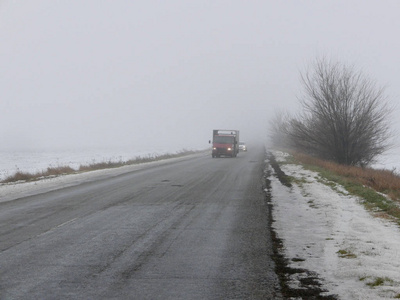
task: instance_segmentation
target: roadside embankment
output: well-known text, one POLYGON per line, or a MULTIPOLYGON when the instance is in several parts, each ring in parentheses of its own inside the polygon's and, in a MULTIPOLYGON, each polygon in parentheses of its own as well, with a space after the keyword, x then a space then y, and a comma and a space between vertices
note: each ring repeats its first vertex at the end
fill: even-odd
POLYGON ((266 171, 267 186, 266 191, 272 206, 273 228, 277 245, 276 261, 280 272, 283 289, 287 296, 305 299, 389 299, 400 298, 400 262, 399 258, 400 240, 400 231, 397 223, 391 218, 382 218, 383 215, 378 213, 378 208, 367 210, 363 198, 348 191, 345 186, 326 178, 322 172, 307 169, 285 152, 271 151, 268 158, 269 165, 266 171))

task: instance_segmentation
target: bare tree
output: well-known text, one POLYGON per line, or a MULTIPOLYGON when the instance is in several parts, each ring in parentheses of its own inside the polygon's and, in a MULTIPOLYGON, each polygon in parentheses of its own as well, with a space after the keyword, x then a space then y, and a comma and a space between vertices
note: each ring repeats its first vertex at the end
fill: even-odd
POLYGON ((367 165, 386 150, 390 145, 388 141, 391 136, 389 124, 390 118, 390 109, 386 100, 383 88, 377 88, 376 83, 366 77, 359 71, 340 63, 333 63, 325 59, 318 59, 312 69, 301 75, 301 79, 304 89, 304 94, 301 100, 303 111, 297 116, 289 120, 287 126, 293 145, 297 148, 322 158, 349 165, 367 165))

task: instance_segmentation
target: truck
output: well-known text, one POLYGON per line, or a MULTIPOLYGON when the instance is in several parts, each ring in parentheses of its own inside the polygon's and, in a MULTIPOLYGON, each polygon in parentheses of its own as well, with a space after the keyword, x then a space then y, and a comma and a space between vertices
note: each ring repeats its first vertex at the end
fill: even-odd
POLYGON ((212 158, 224 156, 236 157, 239 152, 239 130, 233 130, 213 129, 212 152, 212 158))

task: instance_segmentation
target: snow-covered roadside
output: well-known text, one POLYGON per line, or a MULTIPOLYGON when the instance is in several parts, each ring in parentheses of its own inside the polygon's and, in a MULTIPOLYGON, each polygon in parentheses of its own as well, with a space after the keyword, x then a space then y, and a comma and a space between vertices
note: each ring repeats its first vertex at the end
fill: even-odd
MULTIPOLYGON (((364 209, 357 198, 346 194, 339 186, 334 189, 318 181, 321 179, 317 173, 306 170, 299 165, 285 164, 280 167, 286 175, 294 177, 299 181, 290 188, 281 184, 275 176, 270 177, 274 221, 273 226, 278 238, 282 240, 284 248, 284 255, 288 259, 290 267, 306 269, 317 273, 321 279, 322 288, 328 290, 327 295, 337 295, 341 299, 392 299, 400 296, 400 232, 399 227, 389 221, 374 217, 364 209)), ((300 284, 297 272, 290 279, 290 285, 299 288, 300 284)), ((276 151, 272 153, 278 162, 285 160, 285 153, 276 151)))
POLYGON ((179 157, 132 165, 123 166, 118 168, 98 170, 82 173, 64 175, 55 177, 45 178, 37 181, 17 183, 0 184, 0 202, 4 202, 28 196, 47 192, 53 190, 59 189, 84 183, 103 179, 146 168, 156 165, 160 165, 177 161, 185 160, 191 158, 194 156, 200 156, 205 155, 205 151, 197 153, 179 157))

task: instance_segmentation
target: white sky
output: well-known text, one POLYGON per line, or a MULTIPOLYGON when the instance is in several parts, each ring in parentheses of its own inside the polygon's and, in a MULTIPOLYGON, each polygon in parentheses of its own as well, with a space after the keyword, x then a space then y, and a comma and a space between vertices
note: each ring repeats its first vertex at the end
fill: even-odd
POLYGON ((239 129, 243 140, 264 136, 269 118, 279 109, 295 110, 300 92, 299 72, 318 56, 328 56, 360 68, 381 86, 385 86, 389 98, 396 104, 400 93, 400 1, 363 0, 357 1, 265 1, 213 0, 207 1, 49 0, 18 1, 0 0, 0 148, 12 148, 84 146, 130 146, 139 148, 158 147, 164 144, 175 144, 177 148, 207 147, 213 128, 239 129))

